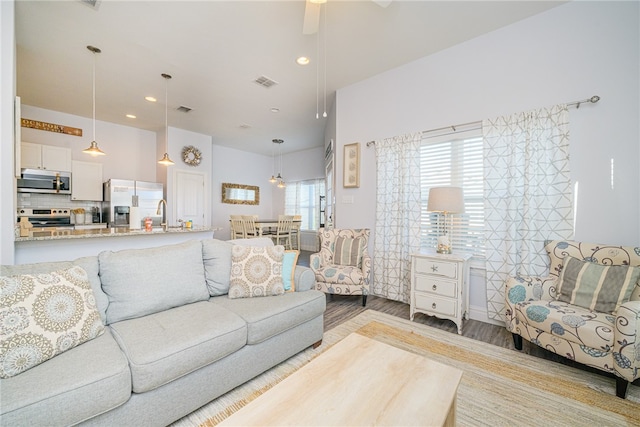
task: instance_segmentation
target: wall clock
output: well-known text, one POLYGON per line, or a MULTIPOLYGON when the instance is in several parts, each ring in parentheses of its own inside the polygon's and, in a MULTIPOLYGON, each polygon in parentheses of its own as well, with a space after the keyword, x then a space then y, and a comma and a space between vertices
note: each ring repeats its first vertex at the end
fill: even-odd
POLYGON ((193 146, 185 146, 182 150, 182 158, 185 163, 190 166, 197 166, 200 164, 202 157, 200 150, 193 146))

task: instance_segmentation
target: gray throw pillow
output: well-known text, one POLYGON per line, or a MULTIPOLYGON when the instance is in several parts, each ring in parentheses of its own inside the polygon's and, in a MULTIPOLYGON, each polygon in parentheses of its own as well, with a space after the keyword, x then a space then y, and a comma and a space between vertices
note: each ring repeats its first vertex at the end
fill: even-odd
POLYGON ((202 243, 198 241, 189 241, 181 244, 163 246, 154 248, 123 250, 115 252, 107 251, 99 253, 100 275, 103 289, 109 299, 109 305, 107 309, 107 323, 109 324, 128 319, 140 317, 190 303, 208 300, 209 296, 206 284, 202 255, 202 243))
POLYGON ((214 296, 224 295, 228 293, 230 280, 231 264, 231 251, 232 243, 215 239, 202 240, 202 256, 204 264, 205 277, 209 295, 214 296))

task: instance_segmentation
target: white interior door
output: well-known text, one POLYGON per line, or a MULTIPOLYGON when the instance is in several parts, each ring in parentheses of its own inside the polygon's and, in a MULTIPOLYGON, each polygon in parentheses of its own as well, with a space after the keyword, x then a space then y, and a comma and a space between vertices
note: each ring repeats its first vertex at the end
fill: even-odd
POLYGON ((192 220, 194 227, 209 226, 209 220, 205 208, 207 204, 205 182, 205 174, 196 172, 175 171, 175 204, 176 222, 180 219, 184 221, 192 220))

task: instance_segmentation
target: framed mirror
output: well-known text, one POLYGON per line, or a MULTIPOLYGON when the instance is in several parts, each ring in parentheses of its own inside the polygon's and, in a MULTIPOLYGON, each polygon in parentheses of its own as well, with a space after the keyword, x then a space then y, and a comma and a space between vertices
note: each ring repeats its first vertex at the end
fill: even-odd
POLYGON ((259 205, 259 187, 257 186, 246 185, 227 183, 222 183, 222 203, 234 204, 259 205))

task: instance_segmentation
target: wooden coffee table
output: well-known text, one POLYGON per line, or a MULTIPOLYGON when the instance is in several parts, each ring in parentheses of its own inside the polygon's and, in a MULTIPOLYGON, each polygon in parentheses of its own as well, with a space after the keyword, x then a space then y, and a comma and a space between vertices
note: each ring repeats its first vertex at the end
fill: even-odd
POLYGON ((275 426, 279 425, 358 426, 384 425, 455 426, 457 389, 462 375, 462 371, 360 335, 352 333, 303 367, 223 421, 220 425, 231 426, 275 426))

